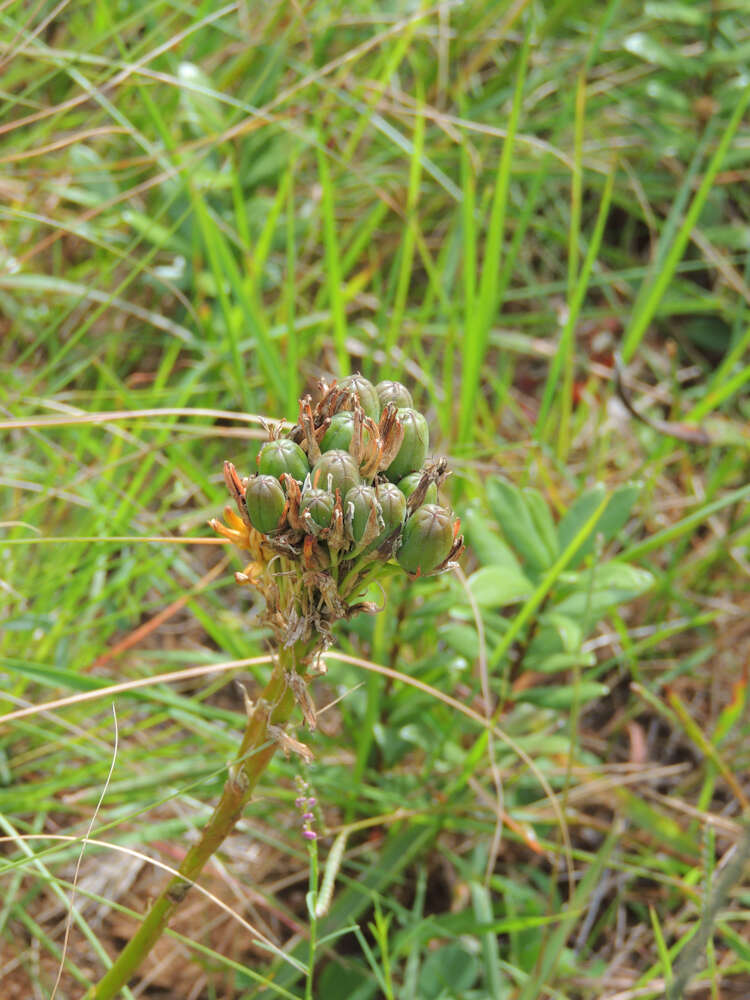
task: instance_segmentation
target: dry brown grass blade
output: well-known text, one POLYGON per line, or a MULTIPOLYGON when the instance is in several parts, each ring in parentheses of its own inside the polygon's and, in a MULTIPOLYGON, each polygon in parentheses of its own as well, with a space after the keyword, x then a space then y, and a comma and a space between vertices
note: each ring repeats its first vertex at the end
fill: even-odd
POLYGON ((201 577, 196 585, 146 622, 134 630, 127 636, 93 661, 87 669, 90 670, 98 668, 136 645, 171 618, 211 582, 221 575, 230 563, 231 557, 227 555, 201 577))
POLYGON ((615 389, 620 399, 627 410, 633 417, 658 433, 676 438, 686 442, 701 445, 711 445, 713 441, 710 435, 704 430, 696 425, 661 420, 647 415, 639 411, 634 405, 630 392, 625 383, 626 377, 623 361, 620 355, 617 351, 614 356, 614 383, 615 389))

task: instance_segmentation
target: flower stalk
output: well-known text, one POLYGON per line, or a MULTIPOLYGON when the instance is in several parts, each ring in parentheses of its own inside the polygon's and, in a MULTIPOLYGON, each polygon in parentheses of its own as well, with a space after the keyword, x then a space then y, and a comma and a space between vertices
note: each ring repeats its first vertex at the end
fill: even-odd
POLYGON ((220 798, 198 841, 190 848, 178 869, 178 874, 172 877, 152 904, 140 926, 103 978, 85 994, 83 1000, 110 1000, 127 984, 161 936, 170 920, 207 863, 235 827, 259 780, 279 746, 274 727, 281 727, 289 720, 296 703, 295 695, 287 680, 289 671, 304 669, 305 660, 310 651, 310 643, 301 643, 280 651, 269 680, 248 718, 247 726, 235 762, 229 767, 229 775, 220 798))
POLYGON ((425 418, 411 407, 411 395, 398 383, 382 383, 377 389, 358 374, 337 384, 320 383, 320 398, 314 407, 309 396, 300 400, 299 423, 285 433, 280 425, 269 429, 269 441, 258 455, 259 474, 242 479, 232 463, 225 462, 225 482, 237 509, 225 508, 225 522, 211 521, 213 529, 252 556, 249 564, 235 576, 237 583, 255 588, 265 600, 263 623, 270 629, 276 653, 271 676, 255 706, 246 698, 247 726, 221 796, 198 842, 194 844, 108 972, 85 995, 82 1000, 111 1000, 132 977, 160 937, 203 868, 231 832, 278 747, 311 760, 312 752, 284 730, 297 705, 308 728, 315 729, 315 708, 306 687, 322 652, 332 642, 332 624, 361 612, 374 613, 380 609, 366 598, 368 588, 395 560, 413 577, 438 573, 451 566, 463 547, 457 523, 450 511, 431 502, 448 471, 445 459, 426 461, 429 436, 425 418), (404 476, 411 476, 408 496, 399 489, 404 476))

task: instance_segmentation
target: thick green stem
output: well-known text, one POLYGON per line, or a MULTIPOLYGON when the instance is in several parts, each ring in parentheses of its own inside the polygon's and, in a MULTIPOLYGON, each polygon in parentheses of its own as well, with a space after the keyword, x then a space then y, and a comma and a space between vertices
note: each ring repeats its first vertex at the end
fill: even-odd
POLYGON ((208 861, 232 831, 250 798, 259 778, 275 753, 277 745, 268 730, 269 724, 281 726, 288 720, 295 706, 295 697, 285 678, 285 670, 296 669, 300 674, 305 668, 305 658, 311 648, 310 644, 299 644, 288 650, 283 650, 275 664, 272 675, 251 715, 235 762, 232 766, 220 799, 198 842, 191 847, 179 868, 153 903, 138 929, 109 970, 98 983, 87 991, 82 1000, 111 1000, 131 978, 159 939, 171 918, 208 861))

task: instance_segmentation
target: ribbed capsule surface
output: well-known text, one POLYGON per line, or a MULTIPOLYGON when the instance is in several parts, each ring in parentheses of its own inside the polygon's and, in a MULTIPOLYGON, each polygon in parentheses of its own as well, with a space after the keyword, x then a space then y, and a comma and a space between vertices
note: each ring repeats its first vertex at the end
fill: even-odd
POLYGON ((283 438, 268 442, 263 446, 258 457, 258 466, 260 474, 273 476, 278 480, 284 472, 290 475, 299 482, 303 482, 310 470, 309 464, 305 453, 298 444, 289 439, 283 438))
POLYGON ((376 391, 382 408, 388 403, 393 403, 399 408, 413 408, 413 400, 411 394, 405 385, 399 382, 391 380, 385 380, 377 384, 376 391))
POLYGON ((389 483, 381 483, 375 488, 376 495, 384 525, 383 529, 378 536, 365 551, 370 552, 381 545, 402 523, 406 513, 406 498, 396 485, 389 483))
POLYGON ((303 491, 300 504, 300 513, 303 514, 307 511, 314 522, 321 528, 328 527, 331 523, 335 502, 333 495, 323 489, 309 488, 303 491))
MULTIPOLYGON (((417 470, 398 481, 398 489, 403 493, 404 497, 408 499, 416 489, 420 481, 422 473, 417 470)), ((423 503, 436 504, 438 499, 437 487, 435 483, 431 482, 427 489, 423 503)))
POLYGON ((436 504, 426 504, 417 509, 407 521, 403 531, 402 543, 397 553, 397 559, 400 565, 410 573, 424 575, 433 571, 447 558, 453 544, 454 528, 450 512, 436 504))
POLYGON ((245 501, 249 517, 254 528, 263 534, 267 534, 279 527, 279 523, 285 506, 285 498, 283 490, 278 480, 272 476, 260 474, 251 478, 247 485, 245 495, 245 501))
POLYGON ((398 418, 404 429, 404 437, 400 448, 395 458, 386 471, 387 477, 393 482, 398 482, 407 475, 419 469, 425 461, 429 444, 429 434, 427 422, 422 414, 412 408, 398 409, 398 418))
POLYGON ((348 514, 351 505, 352 512, 351 529, 352 535, 355 545, 362 541, 373 509, 375 509, 378 516, 380 512, 375 489, 365 484, 360 484, 347 491, 344 504, 348 514))
POLYGON ((357 393, 361 407, 365 414, 377 422, 380 416, 381 406, 376 390, 372 383, 361 375, 357 373, 343 378, 339 383, 339 387, 352 389, 357 393))
MULTIPOLYGON (((350 411, 342 411, 335 414, 331 419, 330 425, 324 434, 320 442, 321 451, 325 453, 331 450, 341 450, 348 451, 352 440, 354 428, 354 414, 350 411)), ((369 430, 363 428, 363 440, 366 446, 371 440, 372 436, 369 430)))
POLYGON ((356 462, 348 452, 343 450, 332 450, 324 453, 313 468, 311 477, 313 486, 319 489, 334 491, 338 488, 343 498, 352 486, 359 485, 360 477, 356 462))

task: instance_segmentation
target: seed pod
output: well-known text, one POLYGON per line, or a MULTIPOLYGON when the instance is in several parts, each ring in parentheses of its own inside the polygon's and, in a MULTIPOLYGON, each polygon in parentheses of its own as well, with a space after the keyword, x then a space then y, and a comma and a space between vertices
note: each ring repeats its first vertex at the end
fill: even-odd
MULTIPOLYGON (((354 428, 354 414, 350 411, 340 411, 331 418, 330 425, 320 441, 320 448, 323 453, 333 450, 339 450, 348 451, 352 440, 354 428)), ((372 440, 372 434, 366 427, 362 427, 363 441, 366 448, 372 440)))
POLYGON ((350 518, 349 525, 353 540, 356 546, 365 541, 371 541, 378 532, 378 529, 382 523, 379 506, 374 488, 364 484, 359 484, 348 491, 345 497, 344 506, 348 518, 350 518), (369 538, 365 539, 369 523, 370 527, 369 538))
POLYGON ((309 464, 306 455, 299 445, 287 438, 282 438, 268 442, 263 447, 258 456, 258 465, 260 474, 272 476, 279 479, 283 473, 287 473, 300 483, 304 481, 309 472, 309 464))
POLYGON ((377 486, 375 491, 384 525, 383 529, 374 541, 364 551, 369 553, 381 545, 403 522, 406 511, 406 498, 399 488, 391 483, 382 483, 377 486))
POLYGON ((375 387, 365 378, 361 374, 358 373, 344 378, 339 382, 339 388, 352 389, 357 393, 361 407, 365 414, 377 422, 380 416, 381 406, 375 387))
POLYGON ((388 534, 404 521, 406 510, 406 505, 403 493, 391 483, 382 483, 377 486, 376 491, 377 498, 380 505, 385 526, 388 534))
POLYGON ((250 519, 254 528, 263 534, 268 534, 277 529, 285 507, 285 498, 283 490, 279 482, 275 477, 268 475, 258 475, 251 478, 248 482, 245 493, 245 501, 250 519))
POLYGON ((333 493, 337 488, 343 498, 352 486, 359 485, 360 477, 356 463, 348 452, 336 449, 324 453, 312 469, 312 486, 321 489, 326 489, 333 493))
POLYGON ((454 530, 452 516, 449 511, 437 505, 427 504, 417 509, 407 521, 402 534, 402 542, 397 554, 398 563, 409 573, 423 575, 428 574, 446 560, 453 546, 454 530))
POLYGON ((300 514, 307 512, 318 527, 323 528, 328 527, 331 523, 335 502, 333 495, 325 490, 313 488, 308 488, 302 492, 300 507, 300 514))
POLYGON ((412 408, 403 408, 398 411, 398 419, 404 430, 404 436, 399 451, 386 471, 387 478, 394 482, 398 482, 408 474, 417 470, 421 467, 425 460, 429 443, 429 433, 427 423, 423 415, 412 408))
POLYGON ((381 382, 376 386, 376 390, 381 406, 384 407, 387 403, 392 402, 399 408, 413 408, 413 400, 410 392, 404 385, 396 381, 387 380, 381 382))
MULTIPOLYGON (((422 474, 420 470, 403 477, 398 483, 398 489, 403 493, 404 497, 408 499, 416 489, 421 479, 422 474)), ((436 504, 438 499, 437 487, 435 483, 431 481, 427 489, 423 503, 436 504)))

